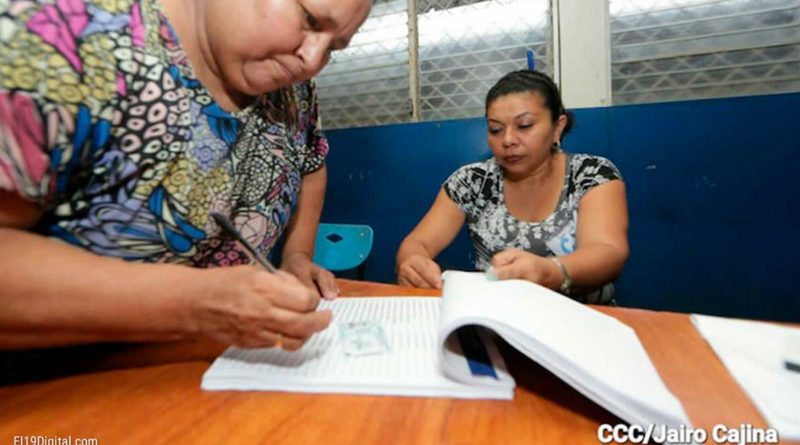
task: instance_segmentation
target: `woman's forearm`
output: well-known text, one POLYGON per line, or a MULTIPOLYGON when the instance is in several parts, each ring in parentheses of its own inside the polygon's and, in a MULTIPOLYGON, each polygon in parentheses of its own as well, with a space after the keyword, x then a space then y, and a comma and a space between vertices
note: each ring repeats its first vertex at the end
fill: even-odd
POLYGON ((414 255, 419 255, 425 258, 433 260, 435 256, 429 250, 422 241, 415 239, 411 234, 404 239, 399 248, 396 258, 396 266, 402 265, 405 260, 414 255))
POLYGON ((595 289, 617 278, 622 271, 625 262, 628 256, 627 250, 611 244, 596 243, 580 247, 570 254, 558 257, 564 265, 568 272, 572 281, 572 288, 576 291, 595 289))
POLYGON ((0 228, 0 244, 5 252, 0 261, 0 348, 46 346, 93 341, 127 341, 176 339, 192 335, 197 330, 191 315, 191 299, 203 291, 201 270, 175 265, 160 265, 133 263, 98 256, 56 240, 16 229, 0 228))
POLYGON ((316 236, 323 207, 327 178, 327 170, 324 165, 319 169, 303 176, 296 209, 290 221, 282 254, 282 260, 286 261, 298 254, 309 260, 313 259, 316 236))
POLYGON ((466 216, 447 195, 443 187, 439 192, 434 203, 420 222, 403 241, 396 256, 396 263, 398 268, 411 257, 416 255, 432 260, 454 240, 466 220, 466 216))

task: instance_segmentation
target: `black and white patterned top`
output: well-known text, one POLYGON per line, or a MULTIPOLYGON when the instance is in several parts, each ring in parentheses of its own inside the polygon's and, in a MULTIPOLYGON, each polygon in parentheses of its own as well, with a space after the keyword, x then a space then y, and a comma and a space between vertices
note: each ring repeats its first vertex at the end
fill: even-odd
POLYGON ((554 212, 539 222, 522 221, 513 216, 506 205, 504 191, 503 171, 493 158, 461 167, 446 180, 443 186, 449 198, 465 213, 469 232, 476 254, 475 267, 481 271, 490 267, 492 257, 503 250, 514 248, 530 252, 542 256, 557 256, 571 253, 576 247, 576 231, 578 206, 581 198, 592 188, 612 180, 622 179, 621 174, 611 161, 600 156, 566 153, 567 164, 562 191, 554 212))

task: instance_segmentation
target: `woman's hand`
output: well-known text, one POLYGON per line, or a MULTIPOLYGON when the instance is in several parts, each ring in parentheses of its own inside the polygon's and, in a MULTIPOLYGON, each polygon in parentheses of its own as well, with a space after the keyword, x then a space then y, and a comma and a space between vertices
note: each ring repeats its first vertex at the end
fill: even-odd
POLYGON ((193 302, 191 314, 196 329, 199 333, 224 343, 246 348, 275 346, 279 341, 282 348, 289 350, 299 349, 313 334, 326 328, 331 320, 331 311, 316 311, 320 299, 318 295, 293 276, 283 271, 272 274, 254 266, 236 266, 202 271, 208 279, 203 281, 206 290, 193 302))
POLYGON ((441 269, 438 264, 434 261, 421 255, 416 254, 408 257, 398 267, 398 282, 400 285, 411 286, 422 288, 431 288, 442 289, 441 269))
POLYGON ((293 274, 302 283, 311 289, 321 297, 330 300, 334 299, 339 295, 340 291, 335 281, 334 275, 329 271, 313 262, 306 253, 298 252, 284 258, 282 264, 281 269, 293 274))
POLYGON ((561 285, 564 278, 559 266, 554 262, 538 255, 517 249, 508 249, 495 255, 492 259, 492 264, 493 270, 498 279, 524 279, 542 285, 551 289, 558 289, 561 285))

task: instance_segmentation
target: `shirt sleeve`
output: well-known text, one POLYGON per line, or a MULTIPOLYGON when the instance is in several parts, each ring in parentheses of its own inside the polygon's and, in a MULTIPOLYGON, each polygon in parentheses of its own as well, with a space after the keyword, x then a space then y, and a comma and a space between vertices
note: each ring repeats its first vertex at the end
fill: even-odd
POLYGON ((443 188, 448 197, 466 214, 471 214, 474 208, 477 194, 474 185, 475 174, 474 169, 469 166, 465 166, 460 168, 450 175, 444 183, 443 188))
POLYGON ((57 205, 64 195, 92 173, 86 168, 109 137, 111 121, 115 112, 120 111, 115 103, 122 81, 116 74, 115 58, 110 56, 111 37, 102 32, 81 35, 87 28, 91 15, 84 2, 30 2, 17 8, 0 8, 2 12, 0 43, 0 115, 0 188, 13 193, 46 209, 57 205))
POLYGON ((320 168, 324 163, 329 151, 329 146, 328 141, 322 130, 317 93, 315 85, 313 81, 308 81, 303 84, 300 93, 300 99, 299 103, 300 107, 299 127, 304 136, 306 155, 302 164, 301 169, 302 174, 306 174, 314 171, 320 168))
POLYGON ((590 190, 595 187, 606 183, 612 180, 623 180, 622 175, 614 164, 606 158, 598 156, 586 156, 578 159, 578 165, 575 171, 575 180, 579 198, 581 198, 590 190))
POLYGON ((21 197, 43 207, 52 199, 55 192, 55 177, 52 166, 54 162, 48 149, 53 141, 52 121, 59 118, 58 113, 43 114, 38 103, 24 92, 4 90, 0 89, 0 189, 15 193, 21 197))

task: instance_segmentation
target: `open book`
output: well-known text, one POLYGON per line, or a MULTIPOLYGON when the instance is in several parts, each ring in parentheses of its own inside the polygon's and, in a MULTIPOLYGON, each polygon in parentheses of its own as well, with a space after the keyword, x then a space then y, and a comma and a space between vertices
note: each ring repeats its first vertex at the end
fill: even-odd
POLYGON ((215 361, 203 377, 202 388, 210 390, 260 390, 509 399, 513 397, 514 382, 492 340, 494 333, 592 400, 626 421, 641 425, 655 424, 676 427, 690 424, 678 400, 668 391, 632 329, 619 321, 543 287, 521 280, 487 281, 484 274, 449 271, 444 274, 443 298, 417 297, 341 298, 320 305, 333 311, 333 322, 327 330, 316 335, 298 352, 269 349, 244 350, 231 347, 215 361), (368 354, 359 355, 362 346, 368 354))

